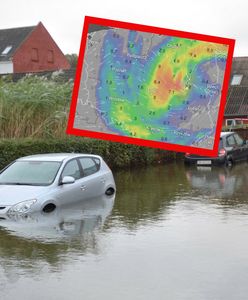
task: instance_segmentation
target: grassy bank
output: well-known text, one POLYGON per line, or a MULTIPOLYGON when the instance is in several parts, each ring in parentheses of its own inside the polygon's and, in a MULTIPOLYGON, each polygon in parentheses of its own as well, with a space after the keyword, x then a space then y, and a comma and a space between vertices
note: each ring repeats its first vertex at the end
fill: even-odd
POLYGON ((0 138, 18 138, 33 137, 37 138, 60 137, 65 136, 65 131, 73 83, 71 82, 58 82, 55 80, 48 80, 43 77, 31 76, 27 76, 16 82, 13 82, 10 78, 6 77, 7 78, 0 77, 0 138))
POLYGON ((181 154, 168 151, 137 146, 92 139, 75 137, 65 137, 67 138, 47 139, 4 139, 0 140, 0 169, 7 165, 10 162, 19 157, 40 153, 63 152, 94 153, 93 154, 101 155, 111 167, 115 169, 122 168, 126 168, 138 166, 143 166, 151 164, 157 164, 181 158, 181 154))
POLYGON ((94 153, 102 156, 112 168, 123 168, 160 163, 176 159, 181 155, 172 152, 155 149, 105 141, 68 136, 64 133, 67 125, 67 119, 71 98, 73 82, 60 82, 56 76, 48 80, 44 77, 31 76, 27 76, 14 83, 9 77, 0 77, 0 168, 2 168, 15 159, 19 157, 40 153, 65 152, 94 153))

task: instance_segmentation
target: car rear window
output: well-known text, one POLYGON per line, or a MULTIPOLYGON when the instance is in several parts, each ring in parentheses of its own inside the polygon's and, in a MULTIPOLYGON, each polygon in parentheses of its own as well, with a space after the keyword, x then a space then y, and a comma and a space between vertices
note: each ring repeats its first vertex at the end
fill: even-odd
POLYGON ((245 143, 244 142, 242 138, 237 134, 233 135, 235 136, 235 139, 238 145, 241 146, 245 143))
POLYGON ((232 146, 236 145, 236 142, 233 135, 231 135, 226 138, 227 146, 232 146))
POLYGON ((223 142, 222 138, 220 138, 219 145, 219 150, 223 148, 223 142))

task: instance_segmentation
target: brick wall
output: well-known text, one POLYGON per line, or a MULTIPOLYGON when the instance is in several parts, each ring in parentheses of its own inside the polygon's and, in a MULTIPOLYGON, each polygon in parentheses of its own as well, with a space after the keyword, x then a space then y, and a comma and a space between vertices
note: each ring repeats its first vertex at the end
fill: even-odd
POLYGON ((40 72, 44 71, 64 69, 65 70, 70 68, 70 65, 66 58, 55 42, 50 35, 42 23, 39 23, 35 29, 31 33, 27 38, 21 45, 16 52, 13 57, 14 73, 40 72))

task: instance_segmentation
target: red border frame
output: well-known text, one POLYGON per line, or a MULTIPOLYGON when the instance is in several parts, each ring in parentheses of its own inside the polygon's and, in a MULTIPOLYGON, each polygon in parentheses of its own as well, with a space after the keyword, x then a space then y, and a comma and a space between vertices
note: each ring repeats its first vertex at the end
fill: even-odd
POLYGON ((187 32, 150 26, 131 23, 100 18, 85 16, 84 24, 79 55, 73 91, 72 95, 72 99, 66 133, 76 135, 113 141, 157 148, 181 152, 187 152, 195 154, 211 156, 216 156, 218 152, 218 146, 225 106, 228 89, 228 86, 232 62, 232 58, 234 50, 235 40, 227 38, 213 36, 187 32), (91 131, 74 128, 74 122, 80 85, 80 81, 82 72, 84 55, 85 51, 89 24, 93 24, 141 31, 167 35, 177 36, 179 37, 199 40, 228 45, 229 46, 226 65, 226 68, 223 81, 222 93, 220 101, 220 105, 216 128, 214 145, 212 150, 196 147, 179 145, 177 144, 172 144, 164 142, 154 141, 112 134, 91 131))

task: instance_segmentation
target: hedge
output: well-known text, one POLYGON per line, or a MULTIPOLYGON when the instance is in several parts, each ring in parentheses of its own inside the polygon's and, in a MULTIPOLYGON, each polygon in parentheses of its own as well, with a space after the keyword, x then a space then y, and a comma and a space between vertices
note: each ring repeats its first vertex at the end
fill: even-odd
POLYGON ((55 139, 20 139, 16 140, 12 139, 4 139, 0 140, 0 169, 7 165, 9 163, 17 158, 29 155, 44 153, 55 153, 64 152, 87 153, 96 154, 102 156, 111 168, 126 168, 141 165, 145 166, 150 164, 161 163, 177 159, 182 157, 182 155, 177 153, 163 150, 144 147, 107 141, 75 137, 65 137, 67 138, 55 139))

